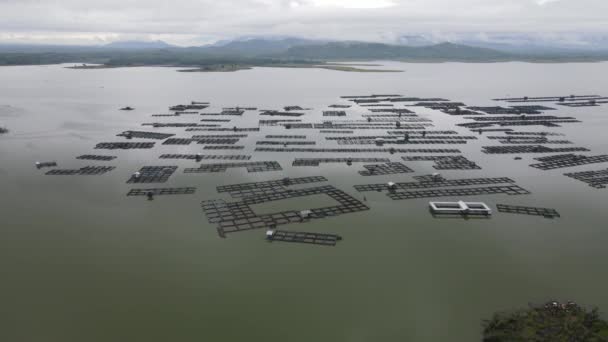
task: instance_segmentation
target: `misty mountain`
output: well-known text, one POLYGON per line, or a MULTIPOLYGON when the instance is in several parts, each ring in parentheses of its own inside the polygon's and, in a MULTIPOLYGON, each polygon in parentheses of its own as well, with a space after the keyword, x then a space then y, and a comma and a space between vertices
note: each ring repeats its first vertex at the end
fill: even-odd
POLYGON ((318 41, 296 38, 269 39, 263 38, 255 38, 251 39, 240 39, 229 41, 225 41, 211 45, 194 48, 188 48, 192 50, 198 50, 203 53, 218 56, 232 56, 251 57, 268 56, 282 54, 294 47, 312 45, 321 43, 318 41))
POLYGON ((136 50, 145 49, 160 49, 171 48, 176 47, 163 41, 158 40, 156 41, 119 41, 110 43, 103 46, 103 47, 111 49, 132 49, 136 50))
POLYGON ((490 33, 480 32, 478 33, 454 33, 446 35, 434 34, 405 35, 395 39, 396 44, 411 46, 433 45, 444 42, 491 49, 512 53, 521 54, 530 54, 534 55, 550 53, 566 54, 579 53, 591 53, 604 52, 608 51, 608 34, 600 33, 580 33, 572 32, 550 33, 490 33))
POLYGON ((318 45, 311 45, 292 47, 284 54, 288 57, 327 60, 341 60, 346 59, 353 60, 357 59, 362 60, 376 59, 391 60, 433 60, 476 61, 484 61, 505 60, 513 56, 506 53, 494 50, 448 43, 424 46, 413 46, 393 45, 377 43, 349 42, 334 42, 318 45))
POLYGON ((51 46, 29 45, 0 45, 0 65, 27 65, 69 63, 92 63, 116 66, 156 65, 192 66, 224 65, 228 64, 253 66, 258 65, 300 63, 309 64, 329 61, 352 60, 392 60, 426 62, 486 62, 509 61, 542 61, 559 62, 608 60, 608 51, 560 50, 520 50, 492 49, 482 46, 448 43, 433 44, 428 38, 429 45, 425 45, 427 40, 410 37, 406 40, 416 46, 350 41, 352 42, 329 42, 292 38, 270 39, 258 38, 229 41, 207 46, 185 48, 172 46, 163 42, 121 42, 100 46, 51 46))

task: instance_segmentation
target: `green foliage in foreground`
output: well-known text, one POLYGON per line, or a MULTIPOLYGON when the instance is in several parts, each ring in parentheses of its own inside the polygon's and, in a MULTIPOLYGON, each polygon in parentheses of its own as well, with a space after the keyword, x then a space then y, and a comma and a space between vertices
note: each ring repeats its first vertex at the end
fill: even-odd
POLYGON ((608 341, 608 322, 600 318, 599 311, 595 309, 589 311, 573 303, 561 304, 554 301, 540 306, 533 306, 513 312, 497 313, 489 320, 483 322, 483 342, 490 342, 540 341, 554 342, 593 342, 608 341))

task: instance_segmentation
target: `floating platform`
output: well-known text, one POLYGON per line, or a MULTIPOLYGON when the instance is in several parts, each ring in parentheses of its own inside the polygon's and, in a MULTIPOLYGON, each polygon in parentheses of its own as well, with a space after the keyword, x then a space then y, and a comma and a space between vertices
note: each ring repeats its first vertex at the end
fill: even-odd
POLYGON ((189 145, 195 140, 188 138, 171 138, 166 140, 161 144, 166 145, 189 145))
MULTIPOLYGON (((143 123, 140 125, 145 126, 151 126, 157 128, 162 128, 171 127, 175 128, 190 127, 198 127, 202 126, 197 123, 162 123, 157 122, 153 123, 143 123)), ((203 126, 207 128, 207 125, 203 126)))
POLYGON ((603 170, 591 171, 587 171, 571 173, 566 173, 565 176, 575 179, 588 184, 588 185, 597 189, 601 189, 606 188, 606 185, 608 185, 608 168, 603 170))
POLYGON ((304 108, 303 108, 299 106, 286 106, 283 108, 285 111, 302 110, 309 110, 304 108))
POLYGON ((551 162, 563 160, 569 160, 577 157, 577 155, 573 154, 558 154, 560 155, 555 155, 540 157, 535 158, 533 159, 539 161, 544 162, 551 162))
POLYGON ((169 108, 169 110, 174 111, 184 111, 194 109, 200 110, 204 109, 208 107, 208 103, 194 103, 196 104, 184 105, 176 105, 169 108))
POLYGON ((547 218, 551 218, 560 217, 560 215, 555 209, 543 208, 532 207, 522 206, 518 206, 502 204, 496 204, 497 208, 499 212, 517 214, 542 216, 547 218))
POLYGON ((465 157, 461 155, 457 156, 406 156, 401 158, 405 161, 433 161, 436 163, 432 167, 438 170, 478 170, 482 168, 474 162, 469 160, 465 157))
POLYGON ((258 141, 257 140, 256 145, 281 145, 285 146, 292 145, 316 145, 316 141, 258 141))
POLYGON ((204 146, 203 149, 206 150, 240 150, 244 149, 244 146, 228 145, 220 145, 214 146, 216 145, 212 145, 210 146, 204 146))
POLYGON ((290 191, 279 191, 269 194, 251 197, 245 197, 236 202, 228 202, 221 200, 202 201, 202 208, 209 222, 218 224, 218 234, 225 238, 225 234, 253 229, 266 228, 273 228, 279 225, 307 222, 311 220, 368 210, 370 209, 359 200, 330 185, 318 187, 301 189, 294 189, 290 191), (271 214, 256 215, 250 206, 256 204, 278 201, 285 199, 310 196, 324 193, 339 203, 339 205, 300 211, 284 211, 271 214))
POLYGON ((560 148, 551 148, 539 145, 525 145, 523 146, 486 146, 482 147, 482 152, 488 154, 512 154, 535 153, 557 153, 580 152, 588 152, 589 149, 580 147, 560 148))
POLYGON ((518 102, 558 102, 571 101, 585 99, 590 100, 588 99, 598 98, 602 96, 596 95, 569 95, 567 96, 559 96, 537 97, 528 97, 510 98, 506 98, 492 99, 495 101, 518 102))
POLYGON ((548 140, 545 138, 540 137, 534 138, 530 138, 519 140, 513 139, 509 139, 509 137, 505 138, 499 139, 499 143, 504 144, 510 144, 514 145, 519 144, 560 144, 565 145, 570 144, 574 144, 570 141, 566 140, 548 140))
POLYGON ((56 169, 49 171, 44 174, 48 175, 101 175, 111 171, 117 167, 109 166, 88 166, 78 169, 56 169))
POLYGON ((581 155, 566 155, 558 158, 554 156, 553 160, 547 160, 542 163, 532 164, 530 166, 538 169, 545 170, 551 170, 571 167, 591 164, 608 162, 608 155, 587 156, 581 155))
POLYGON ((183 187, 179 188, 161 188, 139 189, 133 189, 128 192, 126 196, 146 196, 151 197, 149 196, 164 195, 185 195, 194 194, 197 188, 194 187, 183 187))
POLYGON ((359 174, 363 176, 372 176, 385 175, 396 174, 413 173, 414 171, 402 163, 398 162, 389 162, 384 164, 378 164, 362 165, 367 170, 363 171, 359 171, 359 174))
POLYGON ((212 134, 210 135, 194 135, 193 134, 192 139, 196 140, 205 139, 230 138, 232 139, 239 138, 244 138, 248 137, 248 134, 212 134))
POLYGON ((366 114, 360 115, 364 118, 378 119, 379 118, 390 118, 394 120, 398 119, 399 118, 413 118, 419 116, 415 114, 403 114, 399 113, 401 114, 366 114))
POLYGON ((540 105, 515 105, 509 107, 514 108, 522 111, 522 113, 526 113, 526 111, 545 111, 556 110, 556 108, 549 107, 540 105))
POLYGON ((389 100, 389 101, 394 102, 417 102, 422 101, 427 102, 431 101, 440 102, 444 102, 449 101, 448 99, 440 98, 430 98, 410 97, 395 97, 390 99, 389 100))
POLYGON ((576 108, 579 107, 593 107, 601 105, 599 104, 604 104, 608 103, 608 101, 588 100, 590 101, 580 102, 560 103, 558 103, 558 105, 576 108))
MULTIPOLYGON (((420 140, 427 139, 434 140, 432 139, 449 140, 477 140, 478 138, 474 136, 449 135, 449 133, 436 133, 432 136, 433 132, 423 132, 408 132, 407 135, 407 139, 416 139, 420 140)), ((405 139, 406 135, 401 132, 400 134, 380 135, 369 135, 347 136, 335 136, 325 137, 326 140, 331 140, 342 141, 340 140, 351 141, 364 140, 376 141, 376 139, 384 139, 386 143, 386 141, 405 139)))
POLYGON ((36 162, 35 164, 36 168, 40 169, 43 168, 52 167, 56 167, 58 164, 54 161, 50 162, 36 162))
POLYGON ((393 191, 398 189, 405 190, 426 189, 430 188, 445 187, 468 186, 493 184, 512 183, 516 183, 510 178, 505 177, 493 178, 480 178, 458 179, 447 180, 441 177, 429 176, 418 177, 420 181, 414 182, 406 182, 392 183, 392 188, 387 184, 373 184, 355 185, 354 187, 358 192, 385 191, 393 191))
POLYGON ((265 138, 270 139, 305 139, 308 137, 305 135, 266 135, 265 138))
MULTIPOLYGON (((406 133, 411 137, 414 137, 418 135, 420 136, 424 135, 427 136, 438 135, 458 135, 458 132, 451 130, 424 130, 420 131, 411 131, 406 133)), ((404 136, 405 132, 401 131, 388 131, 387 134, 392 135, 397 135, 404 136)), ((462 136, 464 139, 470 139, 472 138, 464 138, 465 136, 462 136)), ((442 137, 443 140, 447 137, 442 137)))
POLYGON ((151 117, 178 117, 182 115, 180 114, 198 114, 198 112, 174 112, 176 113, 168 114, 152 114, 151 117))
POLYGON ((223 110, 257 110, 257 107, 248 107, 238 106, 236 107, 231 107, 223 108, 223 110))
POLYGON ((387 129, 400 130, 423 130, 434 125, 430 123, 408 124, 403 124, 399 127, 397 127, 393 124, 389 124, 367 123, 361 122, 361 124, 324 124, 306 123, 302 123, 284 124, 283 126, 287 129, 331 129, 336 130, 340 129, 355 130, 383 130, 387 129))
POLYGON ((243 132, 257 132, 261 129, 257 127, 253 128, 242 128, 234 127, 232 128, 215 128, 201 129, 201 131, 224 131, 243 132))
POLYGON ((564 134, 560 133, 543 131, 541 132, 516 132, 508 131, 504 133, 508 135, 527 136, 564 136, 564 134))
POLYGON ((320 130, 319 133, 334 134, 352 134, 355 132, 352 130, 320 130))
POLYGON ((292 122, 298 123, 302 121, 303 120, 297 119, 279 119, 277 120, 259 120, 258 122, 260 126, 276 126, 280 124, 287 123, 294 123, 292 122))
POLYGON ((427 123, 434 122, 429 119, 412 116, 390 116, 388 117, 379 115, 375 116, 367 116, 365 120, 341 120, 340 123, 351 124, 378 124, 386 126, 393 126, 399 128, 405 123, 422 122, 429 122, 427 123))
POLYGON ((326 178, 322 176, 307 176, 309 177, 289 178, 285 178, 278 180, 244 183, 220 186, 216 188, 218 193, 223 193, 228 192, 234 198, 253 197, 263 195, 271 195, 278 192, 287 191, 289 186, 307 184, 319 182, 327 182, 326 178))
POLYGON ((225 116, 241 116, 243 115, 245 111, 240 109, 224 109, 220 114, 220 115, 225 116))
POLYGON ((431 211, 433 215, 454 215, 465 216, 465 217, 470 215, 475 216, 489 216, 493 213, 489 206, 482 202, 469 202, 459 201, 457 202, 429 202, 429 206, 431 211))
POLYGON ((415 114, 415 112, 405 108, 370 108, 369 111, 373 113, 391 113, 398 114, 398 116, 400 116, 404 114, 415 114))
POLYGON ((522 195, 531 194, 528 190, 516 185, 509 185, 507 186, 495 186, 472 188, 440 189, 426 190, 406 191, 398 192, 396 191, 387 193, 387 196, 393 200, 401 200, 425 198, 448 197, 473 196, 502 194, 511 195, 522 195))
POLYGON ((177 170, 178 166, 144 166, 137 172, 130 177, 127 181, 127 183, 165 183, 173 173, 177 170))
POLYGON ((513 129, 495 128, 482 128, 478 129, 474 129, 471 131, 477 132, 480 134, 487 132, 505 132, 507 135, 508 133, 513 131, 513 129))
POLYGON ((571 120, 569 119, 559 120, 554 120, 549 121, 545 120, 522 120, 502 121, 480 122, 470 123, 466 123, 456 124, 459 126, 469 128, 480 128, 489 127, 497 125, 502 127, 509 126, 533 126, 556 127, 561 127, 558 123, 580 123, 581 121, 573 119, 571 120))
POLYGON ((244 167, 250 173, 258 172, 281 171, 282 168, 278 162, 274 161, 261 161, 257 162, 226 163, 206 164, 202 164, 197 168, 186 168, 183 173, 210 173, 225 172, 229 168, 239 168, 244 167))
POLYGON ((395 94, 387 94, 389 95, 381 94, 373 94, 371 95, 356 95, 340 96, 340 98, 345 99, 357 99, 368 98, 372 98, 387 97, 385 98, 394 97, 400 97, 403 95, 395 94))
POLYGON ((382 141, 380 144, 377 139, 361 139, 354 137, 351 139, 345 138, 337 140, 338 145, 381 145, 385 144, 406 145, 444 145, 467 144, 467 140, 438 139, 420 139, 408 138, 410 139, 398 138, 389 139, 382 141))
POLYGON ((464 103, 460 102, 443 102, 427 101, 423 101, 412 105, 412 106, 423 107, 430 109, 437 110, 442 110, 455 109, 459 107, 464 107, 465 105, 464 103))
POLYGON ((287 153, 300 152, 325 153, 370 153, 374 152, 385 153, 460 153, 460 150, 456 149, 411 149, 389 148, 373 148, 357 149, 335 148, 280 148, 258 147, 254 151, 263 152, 289 152, 287 153))
POLYGON ((161 159, 177 159, 198 160, 196 161, 205 160, 217 160, 221 159, 226 160, 250 160, 252 156, 248 155, 213 155, 191 154, 164 154, 159 157, 161 159))
POLYGON ((433 173, 435 174, 431 174, 416 176, 411 177, 419 182, 444 182, 448 179, 445 179, 442 175, 438 173, 433 173))
POLYGON ((323 111, 323 116, 328 117, 343 117, 347 115, 345 111, 323 111))
POLYGON ((517 115, 526 114, 535 115, 542 114, 542 111, 553 110, 556 109, 548 107, 542 106, 513 106, 509 107, 493 106, 482 107, 478 106, 470 106, 466 108, 474 111, 481 112, 492 115, 505 115, 503 114, 512 115, 517 115))
POLYGON ((136 131, 132 131, 128 130, 130 131, 124 131, 116 136, 125 137, 129 139, 132 138, 155 139, 161 140, 169 138, 175 135, 176 134, 160 133, 154 132, 136 131))
POLYGON ((306 232, 295 232, 280 230, 270 230, 266 232, 266 239, 271 242, 278 241, 282 242, 303 243, 319 245, 326 246, 335 246, 337 242, 342 240, 341 236, 333 234, 314 233, 306 232))
POLYGON ((95 149, 108 149, 112 150, 117 149, 149 149, 154 147, 155 143, 153 142, 104 142, 98 143, 95 147, 95 149))
POLYGON ((305 113, 291 112, 287 111, 283 112, 274 110, 268 110, 270 111, 265 111, 259 114, 259 115, 268 116, 280 116, 295 117, 299 117, 305 115, 305 113))
POLYGON ((209 137, 203 138, 195 138, 196 136, 192 138, 171 138, 164 141, 162 145, 188 145, 194 142, 201 144, 221 144, 225 145, 230 144, 236 144, 241 138, 213 138, 209 137))
POLYGON ((199 144, 210 144, 229 145, 236 144, 240 139, 241 138, 198 138, 194 139, 199 144))
POLYGON ((476 112, 471 110, 465 109, 460 109, 460 107, 449 107, 451 108, 441 109, 440 111, 446 114, 454 116, 460 116, 481 115, 485 115, 485 113, 476 112))
POLYGON ((572 117, 544 116, 527 116, 522 115, 518 116, 503 116, 481 117, 475 117, 465 118, 472 120, 480 122, 499 122, 522 121, 532 121, 555 122, 580 122, 576 118, 572 117))
POLYGON ((352 99, 369 98, 388 97, 401 97, 402 95, 395 94, 383 95, 377 94, 373 94, 371 95, 356 95, 340 96, 340 98, 345 99, 352 99))
POLYGON ((82 155, 75 158, 81 160, 85 160, 102 161, 109 161, 113 160, 117 158, 116 156, 96 155, 93 155, 87 154, 86 155, 82 155))
MULTIPOLYGON (((500 136, 487 136, 488 139, 493 140, 504 140, 519 141, 534 140, 547 141, 547 136, 549 135, 538 134, 534 134, 520 135, 508 134, 510 135, 500 136)), ((528 133, 526 132, 510 132, 513 133, 528 133)))
POLYGON ((322 163, 349 163, 374 162, 382 162, 387 163, 391 160, 387 158, 296 158, 292 164, 292 166, 296 167, 303 166, 318 166, 322 163))

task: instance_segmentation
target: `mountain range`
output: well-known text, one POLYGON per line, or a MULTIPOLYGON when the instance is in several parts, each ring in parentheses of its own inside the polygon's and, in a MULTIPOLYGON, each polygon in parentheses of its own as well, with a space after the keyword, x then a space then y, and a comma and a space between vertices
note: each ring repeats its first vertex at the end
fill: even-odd
POLYGON ((162 41, 125 41, 96 46, 75 46, 0 44, 0 65, 46 64, 63 63, 99 63, 116 66, 137 65, 168 65, 195 66, 217 64, 229 64, 252 65, 286 63, 314 63, 344 60, 392 60, 438 62, 451 61, 472 62, 521 61, 548 61, 555 62, 608 60, 608 50, 596 47, 592 49, 574 49, 556 45, 542 46, 528 42, 528 46, 514 43, 525 41, 518 38, 503 38, 501 44, 497 39, 481 41, 470 37, 460 37, 458 41, 463 43, 441 42, 437 43, 428 37, 420 36, 405 36, 399 38, 397 44, 376 43, 353 41, 335 41, 313 40, 289 37, 270 38, 264 37, 255 37, 218 42, 213 44, 193 47, 182 47, 174 46, 162 41))

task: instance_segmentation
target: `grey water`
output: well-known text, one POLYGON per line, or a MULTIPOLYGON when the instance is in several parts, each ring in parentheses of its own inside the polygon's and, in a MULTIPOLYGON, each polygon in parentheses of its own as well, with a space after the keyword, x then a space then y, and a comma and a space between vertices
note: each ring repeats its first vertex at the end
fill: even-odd
MULTIPOLYGON (((316 167, 291 167, 294 157, 347 157, 332 153, 254 153, 255 142, 268 134, 304 134, 319 147, 336 145, 314 130, 287 130, 267 126, 236 144, 246 148, 235 151, 206 151, 201 145, 179 146, 160 145, 150 150, 93 150, 97 142, 125 141, 115 135, 126 130, 151 130, 141 122, 197 122, 201 117, 186 115, 176 118, 150 117, 156 113, 167 113, 170 105, 208 100, 213 105, 203 112, 217 112, 223 107, 248 106, 275 110, 291 104, 313 109, 302 120, 315 123, 325 119, 320 114, 328 105, 348 103, 339 96, 384 93, 423 97, 442 97, 472 105, 502 105, 491 98, 608 93, 608 63, 535 64, 525 63, 472 64, 454 63, 422 64, 380 62, 387 69, 402 69, 403 73, 362 73, 307 69, 259 68, 231 73, 181 73, 161 67, 73 70, 60 65, 0 67, 0 124, 11 131, 0 136, 0 294, 2 310, 0 338, 5 341, 479 341, 482 321, 496 312, 551 300, 571 300, 608 311, 607 285, 608 233, 607 192, 563 176, 564 172, 606 169, 605 163, 544 172, 528 166, 536 155, 521 155, 523 160, 513 160, 514 155, 485 155, 480 148, 498 143, 481 136, 465 145, 433 145, 429 148, 459 148, 483 170, 441 172, 447 178, 510 177, 533 194, 525 196, 478 196, 466 199, 558 209, 561 219, 499 214, 488 220, 436 219, 428 213, 428 199, 393 201, 381 193, 365 193, 370 211, 317 220, 285 229, 337 233, 345 238, 336 248, 265 242, 263 229, 236 233, 220 240, 213 224, 208 223, 199 202, 226 197, 214 190, 219 185, 311 175, 325 175, 329 183, 362 200, 352 185, 412 180, 412 176, 435 172, 430 162, 404 162, 417 173, 374 177, 360 177, 361 164, 327 164, 316 167), (278 172, 248 173, 243 169, 230 169, 225 173, 183 174, 183 168, 197 166, 195 161, 157 159, 162 153, 252 154, 252 161, 278 161, 285 170, 278 172), (146 165, 179 165, 179 169, 163 187, 196 186, 194 196, 158 196, 154 201, 124 196, 132 187, 125 182, 133 172, 146 165), (110 165, 118 168, 103 176, 48 176, 34 167, 34 161, 57 161, 60 168, 77 168, 88 165, 110 165), (81 154, 113 154, 119 158, 109 162, 75 160, 81 154), (117 110, 126 105, 137 108, 129 112, 117 110)), ((574 116, 583 122, 550 129, 597 155, 608 153, 606 106, 575 108, 548 105, 559 109, 546 115, 574 116)), ((472 133, 454 125, 463 119, 424 108, 415 108, 421 117, 432 119, 436 129, 472 133)), ((223 126, 257 127, 259 117, 249 111, 223 126)), ((156 128, 183 138, 206 132, 186 132, 184 128, 156 128)), ((399 155, 359 153, 353 157, 387 157, 399 162, 399 155)), ((263 212, 283 210, 284 202, 260 207, 263 212)), ((359 119, 363 108, 351 108, 347 119, 359 119)), ((294 201, 289 207, 308 205, 306 201, 294 201)), ((379 131, 365 130, 369 136, 379 131)))

